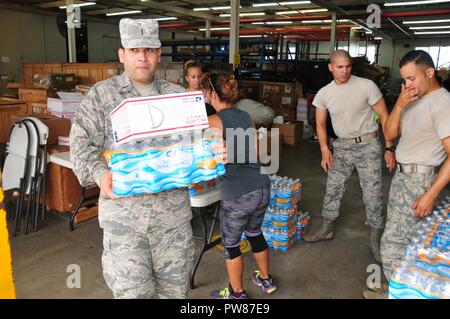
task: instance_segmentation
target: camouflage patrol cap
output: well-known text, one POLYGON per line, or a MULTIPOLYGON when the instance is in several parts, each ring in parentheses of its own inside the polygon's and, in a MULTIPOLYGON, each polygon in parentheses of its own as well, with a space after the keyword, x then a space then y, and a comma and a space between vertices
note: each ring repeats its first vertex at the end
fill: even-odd
POLYGON ((125 18, 120 20, 119 27, 122 46, 125 48, 157 48, 161 47, 161 43, 159 39, 159 26, 157 21, 153 19, 135 19, 125 18))

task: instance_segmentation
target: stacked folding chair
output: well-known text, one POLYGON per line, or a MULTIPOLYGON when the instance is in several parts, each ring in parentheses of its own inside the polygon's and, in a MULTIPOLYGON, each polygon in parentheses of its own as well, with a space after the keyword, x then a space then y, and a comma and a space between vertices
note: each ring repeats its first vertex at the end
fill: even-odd
POLYGON ((37 230, 39 215, 40 212, 44 221, 45 211, 45 177, 48 158, 47 151, 47 147, 48 127, 42 123, 38 118, 28 117, 23 120, 14 124, 10 132, 9 139, 6 151, 6 157, 3 169, 3 188, 5 192, 14 190, 18 191, 16 207, 13 217, 14 221, 13 235, 15 236, 20 229, 24 208, 24 203, 26 197, 27 203, 25 218, 25 234, 28 233, 28 227, 31 220, 33 231, 37 230))

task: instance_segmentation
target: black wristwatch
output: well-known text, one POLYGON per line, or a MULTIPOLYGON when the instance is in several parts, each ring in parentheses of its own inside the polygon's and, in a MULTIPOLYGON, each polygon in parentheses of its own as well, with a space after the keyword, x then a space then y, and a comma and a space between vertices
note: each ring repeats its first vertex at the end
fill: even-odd
POLYGON ((394 146, 390 146, 392 147, 385 147, 385 151, 389 151, 395 153, 396 147, 394 146))

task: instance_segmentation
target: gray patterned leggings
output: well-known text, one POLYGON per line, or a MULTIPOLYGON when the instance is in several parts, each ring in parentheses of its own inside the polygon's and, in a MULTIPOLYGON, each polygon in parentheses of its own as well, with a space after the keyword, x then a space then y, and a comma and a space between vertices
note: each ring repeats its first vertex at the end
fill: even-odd
MULTIPOLYGON (((253 237, 261 234, 261 225, 263 221, 265 213, 269 203, 270 193, 270 186, 265 186, 256 190, 232 199, 221 201, 220 221, 222 237, 222 242, 226 248, 239 247, 239 244, 242 233, 245 232, 246 237, 253 237)), ((225 249, 225 258, 228 258, 227 253, 227 249, 225 249)))

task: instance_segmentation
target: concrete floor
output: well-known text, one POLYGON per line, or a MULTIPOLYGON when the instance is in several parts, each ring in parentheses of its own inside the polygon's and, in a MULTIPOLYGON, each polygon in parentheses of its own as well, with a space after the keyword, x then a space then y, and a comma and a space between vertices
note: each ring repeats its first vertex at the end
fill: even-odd
MULTIPOLYGON (((269 298, 362 298, 362 291, 366 289, 367 265, 376 263, 368 249, 368 229, 365 225, 365 212, 356 171, 349 181, 341 205, 341 215, 337 222, 334 240, 312 244, 298 241, 288 252, 271 251, 271 272, 280 289, 269 298)), ((45 225, 36 232, 26 235, 22 233, 11 239, 14 273, 18 298, 112 298, 112 294, 106 285, 102 275, 101 259, 102 247, 102 233, 96 218, 78 224, 74 232, 69 232, 67 215, 48 213, 45 225), (81 270, 81 288, 68 288, 66 282, 70 274, 66 268, 73 264, 79 265, 81 270)), ((279 175, 304 179, 300 209, 311 213, 313 226, 318 221, 326 185, 326 175, 320 167, 320 153, 318 143, 303 142, 299 148, 284 147, 279 175)), ((227 285, 225 266, 221 250, 212 249, 205 253, 196 275, 196 288, 189 292, 189 298, 208 298, 211 291, 227 285)), ((245 288, 251 298, 268 298, 260 289, 252 286, 250 278, 255 266, 251 253, 246 253, 244 257, 245 263, 245 288)), ((391 177, 385 173, 383 177, 385 198, 386 202, 391 177)), ((198 219, 193 219, 194 233, 199 234, 198 219)))

